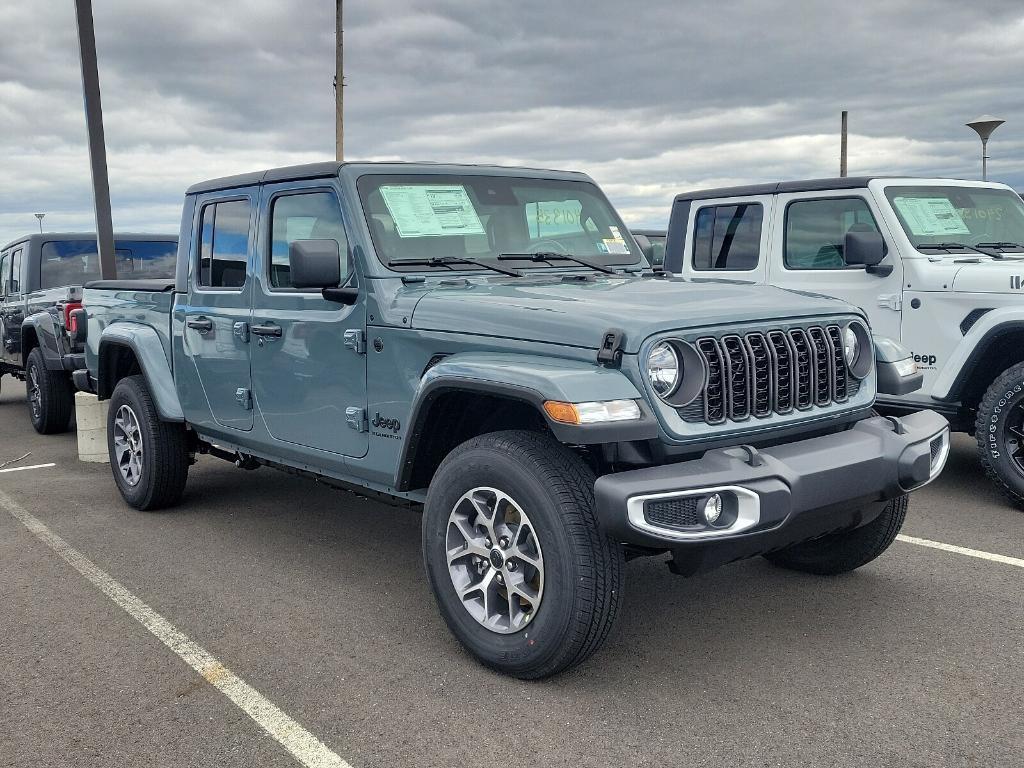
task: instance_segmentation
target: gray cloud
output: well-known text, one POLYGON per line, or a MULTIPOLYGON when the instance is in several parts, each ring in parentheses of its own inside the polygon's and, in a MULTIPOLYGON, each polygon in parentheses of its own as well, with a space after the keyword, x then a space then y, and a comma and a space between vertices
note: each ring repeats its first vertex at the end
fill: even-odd
MULTIPOLYGON (((851 110, 851 172, 976 176, 979 144, 962 122, 986 111, 1009 120, 993 137, 991 173, 1001 180, 1024 187, 1024 10, 1018 2, 788 2, 564 2, 349 0, 346 20, 347 152, 351 157, 503 162, 583 169, 594 175, 631 222, 664 224, 672 193, 697 186, 834 174, 837 165, 839 109, 851 110)), ((333 2, 242 0, 158 2, 96 0, 96 23, 115 215, 117 227, 174 231, 181 193, 188 184, 203 178, 275 165, 330 158, 333 154, 333 2)), ((0 238, 5 241, 35 226, 34 211, 47 211, 46 226, 63 229, 93 227, 72 3, 0 6, 1 28, 17 31, 0 50, 0 238)))

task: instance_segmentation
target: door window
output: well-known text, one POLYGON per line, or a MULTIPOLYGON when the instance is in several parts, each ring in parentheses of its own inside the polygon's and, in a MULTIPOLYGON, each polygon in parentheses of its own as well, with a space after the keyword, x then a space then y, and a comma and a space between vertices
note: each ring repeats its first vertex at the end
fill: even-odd
POLYGON ((201 212, 200 230, 201 234, 198 277, 198 285, 207 288, 240 288, 245 284, 250 222, 250 204, 247 199, 211 203, 204 206, 201 212))
POLYGON ((858 197, 793 201, 786 210, 784 258, 785 266, 792 270, 828 270, 843 269, 847 267, 843 254, 845 236, 848 231, 879 231, 876 222, 866 201, 858 197))
POLYGON ((338 204, 333 192, 319 191, 310 193, 282 195, 272 202, 271 241, 271 257, 269 267, 270 286, 275 289, 292 289, 289 260, 289 249, 292 242, 299 240, 333 240, 338 243, 341 262, 342 285, 347 281, 349 266, 347 239, 338 204))
POLYGON ((10 256, 9 252, 0 255, 0 297, 3 297, 7 295, 8 282, 9 278, 10 256))
POLYGON ((694 228, 693 266, 695 270, 715 270, 748 271, 756 268, 759 260, 763 214, 763 209, 759 202, 701 208, 697 213, 694 228))

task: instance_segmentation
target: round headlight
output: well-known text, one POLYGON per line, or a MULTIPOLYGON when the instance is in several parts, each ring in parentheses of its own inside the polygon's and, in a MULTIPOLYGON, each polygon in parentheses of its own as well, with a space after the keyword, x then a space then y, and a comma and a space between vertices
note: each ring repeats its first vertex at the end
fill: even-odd
POLYGON ((858 359, 860 354, 860 341, 854 329, 850 326, 846 326, 843 330, 843 337, 844 355, 848 367, 852 367, 858 359))
POLYGON ((677 389, 680 379, 680 364, 678 355, 672 345, 666 342, 660 342, 651 349, 647 359, 647 373, 653 389, 658 396, 664 398, 669 397, 677 389))

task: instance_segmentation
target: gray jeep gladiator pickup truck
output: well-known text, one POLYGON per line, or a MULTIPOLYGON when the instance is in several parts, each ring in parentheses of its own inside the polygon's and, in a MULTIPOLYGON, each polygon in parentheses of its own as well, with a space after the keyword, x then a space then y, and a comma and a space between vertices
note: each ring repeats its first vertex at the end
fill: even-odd
MULTIPOLYGON (((0 376, 7 375, 26 381, 30 419, 37 432, 45 434, 66 431, 73 416, 72 372, 84 366, 83 347, 75 338, 77 318, 74 312, 81 307, 81 285, 100 276, 95 235, 87 233, 44 233, 19 238, 0 250, 0 376)), ((177 244, 175 235, 117 234, 115 242, 120 272, 127 277, 165 277, 173 275, 177 244)))
POLYGON ((225 458, 246 469, 267 465, 423 510, 422 548, 426 572, 442 615, 455 636, 483 663, 517 677, 552 675, 585 659, 605 641, 621 600, 625 558, 670 552, 674 570, 686 574, 760 554, 782 566, 820 574, 846 572, 873 560, 889 546, 904 520, 907 493, 937 476, 948 453, 947 421, 928 411, 893 420, 872 415, 879 369, 863 312, 837 300, 766 287, 666 279, 650 270, 617 213, 587 175, 545 170, 422 164, 323 163, 202 182, 186 192, 175 280, 142 284, 100 281, 86 285, 87 366, 75 380, 109 401, 108 440, 113 477, 127 503, 145 511, 179 503, 189 466, 200 453, 225 458))

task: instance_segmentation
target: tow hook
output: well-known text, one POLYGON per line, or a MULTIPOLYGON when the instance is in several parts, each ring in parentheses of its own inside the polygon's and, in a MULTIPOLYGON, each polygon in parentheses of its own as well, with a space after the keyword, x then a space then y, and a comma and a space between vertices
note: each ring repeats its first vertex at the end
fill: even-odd
POLYGON ((253 456, 239 452, 236 456, 234 463, 236 467, 246 470, 254 470, 259 468, 260 464, 253 456))

